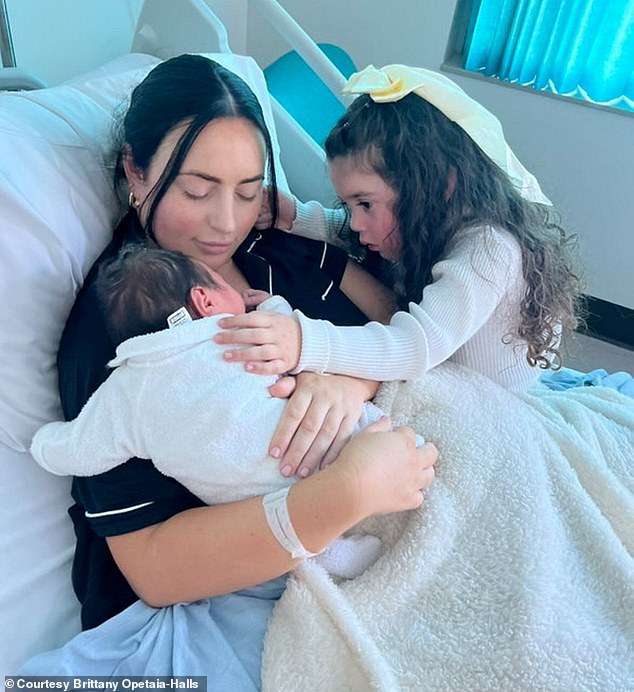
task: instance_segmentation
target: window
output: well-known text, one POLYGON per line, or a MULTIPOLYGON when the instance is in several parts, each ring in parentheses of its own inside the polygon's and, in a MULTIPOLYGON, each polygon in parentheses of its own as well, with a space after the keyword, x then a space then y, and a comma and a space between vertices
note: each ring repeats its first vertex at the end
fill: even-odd
POLYGON ((518 85, 634 112, 634 0, 472 0, 458 3, 454 24, 453 41, 461 40, 461 68, 518 85), (462 23, 462 29, 456 30, 455 22, 462 23))

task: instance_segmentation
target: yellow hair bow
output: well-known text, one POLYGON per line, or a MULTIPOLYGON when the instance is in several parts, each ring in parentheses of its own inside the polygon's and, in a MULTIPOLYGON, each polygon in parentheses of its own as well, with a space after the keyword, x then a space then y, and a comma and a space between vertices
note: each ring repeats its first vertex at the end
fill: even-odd
POLYGON ((544 195, 536 179, 518 160, 506 142, 501 124, 497 118, 479 103, 466 94, 455 82, 441 74, 427 69, 394 64, 378 69, 371 65, 359 72, 352 74, 343 89, 343 94, 367 94, 377 103, 396 102, 413 92, 436 107, 448 118, 460 126, 482 150, 491 159, 508 174, 522 196, 531 201, 547 204, 551 204, 549 199, 544 195))

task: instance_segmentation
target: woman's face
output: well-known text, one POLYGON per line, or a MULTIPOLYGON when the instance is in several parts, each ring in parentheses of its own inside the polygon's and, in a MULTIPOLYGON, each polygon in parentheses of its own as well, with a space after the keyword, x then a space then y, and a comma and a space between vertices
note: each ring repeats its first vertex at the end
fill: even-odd
POLYGON ((349 209, 351 230, 359 234, 359 241, 370 249, 376 251, 384 258, 391 261, 399 261, 401 254, 401 240, 394 212, 397 196, 395 191, 383 181, 380 176, 364 167, 360 167, 352 156, 337 157, 330 162, 330 174, 337 194, 349 209))
MULTIPOLYGON (((263 138, 255 126, 245 119, 229 117, 215 120, 206 125, 191 146, 177 176, 159 203, 152 223, 156 240, 163 249, 179 251, 202 262, 211 269, 218 271, 229 264, 235 251, 252 228, 260 210, 263 186, 265 150, 263 138)), ((139 212, 142 224, 146 221, 150 200, 143 204, 165 167, 174 148, 185 129, 185 125, 176 128, 166 136, 145 173, 126 167, 131 188, 141 205, 139 212)))

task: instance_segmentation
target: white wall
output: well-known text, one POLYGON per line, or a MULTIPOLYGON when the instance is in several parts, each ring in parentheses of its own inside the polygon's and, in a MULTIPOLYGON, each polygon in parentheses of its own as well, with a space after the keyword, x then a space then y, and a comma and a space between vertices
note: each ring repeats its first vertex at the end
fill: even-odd
POLYGON ((143 0, 6 0, 7 12, 10 21, 17 66, 40 78, 48 85, 53 85, 71 77, 94 68, 124 53, 129 52, 134 28, 143 0))
MULTIPOLYGON (((450 74, 462 87, 496 114, 504 124, 508 140, 526 167, 537 175, 545 191, 561 211, 567 227, 579 234, 590 295, 631 308, 634 308, 634 136, 634 118, 481 80, 450 74)), ((378 66, 397 62, 439 69, 443 61, 456 0, 313 0, 281 0, 282 4, 316 41, 333 43, 345 49, 360 68, 370 63, 378 66)), ((265 27, 253 9, 249 15, 248 50, 265 66, 286 50, 269 27, 265 27)))
MULTIPOLYGON (((48 85, 54 85, 98 66, 120 55, 130 51, 135 28, 144 0, 6 0, 16 59, 17 66, 38 77, 48 85)), ((247 24, 246 20, 247 0, 204 0, 221 19, 227 28, 233 53, 246 53, 247 24)), ((176 6, 181 0, 158 0, 176 6)))

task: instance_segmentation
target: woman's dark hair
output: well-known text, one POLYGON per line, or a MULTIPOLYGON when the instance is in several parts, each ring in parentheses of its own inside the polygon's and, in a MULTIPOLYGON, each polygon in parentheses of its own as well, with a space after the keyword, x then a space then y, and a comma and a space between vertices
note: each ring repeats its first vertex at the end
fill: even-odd
POLYGON ((559 365, 561 358, 558 347, 561 328, 573 329, 577 326, 581 283, 576 267, 576 239, 565 232, 556 216, 548 206, 530 202, 522 197, 505 172, 496 165, 460 127, 427 101, 414 93, 396 102, 376 103, 367 95, 360 96, 351 105, 326 139, 325 148, 329 160, 350 156, 359 165, 379 175, 396 193, 394 214, 402 242, 401 259, 388 268, 401 307, 406 308, 409 301, 421 302, 423 288, 431 281, 431 267, 444 256, 456 234, 467 227, 483 224, 505 229, 513 235, 521 247, 526 291, 522 301, 520 318, 514 336, 528 343, 528 363, 545 368, 559 365), (450 192, 453 175, 456 188, 450 192))
POLYGON ((118 344, 129 338, 167 328, 167 317, 181 307, 190 307, 190 290, 196 286, 218 288, 210 274, 199 264, 180 252, 163 250, 153 245, 128 244, 113 259, 101 265, 95 285, 98 302, 106 320, 106 326, 113 343, 118 344))
MULTIPOLYGON (((217 118, 230 117, 244 118, 253 124, 261 134, 265 143, 268 184, 272 191, 271 197, 273 226, 277 218, 277 184, 271 138, 258 99, 248 85, 237 75, 213 60, 202 56, 185 54, 167 60, 157 65, 133 91, 123 122, 120 138, 130 149, 135 165, 143 171, 147 170, 162 141, 177 126, 187 124, 184 131, 154 188, 148 196, 150 205, 144 231, 154 241, 153 222, 158 205, 177 175, 187 154, 196 138, 206 125, 217 118)), ((117 190, 124 179, 121 145, 115 172, 115 186, 117 190)))

